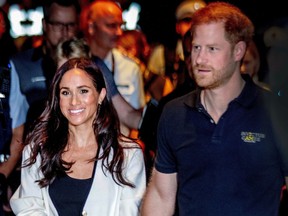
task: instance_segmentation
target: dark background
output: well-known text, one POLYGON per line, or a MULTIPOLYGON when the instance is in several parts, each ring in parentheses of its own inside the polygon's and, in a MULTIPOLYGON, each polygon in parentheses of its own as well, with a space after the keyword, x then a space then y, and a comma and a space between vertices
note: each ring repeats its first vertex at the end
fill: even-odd
MULTIPOLYGON (((254 24, 255 28, 255 35, 254 39, 259 50, 261 64, 258 74, 260 81, 267 81, 269 73, 266 57, 269 48, 264 45, 263 34, 267 28, 277 23, 288 28, 288 9, 285 5, 285 0, 268 0, 263 1, 257 0, 223 0, 237 6, 249 17, 254 24)), ((138 23, 145 34, 146 34, 148 41, 151 45, 161 43, 167 46, 173 47, 177 38, 175 30, 175 12, 176 8, 183 0, 133 0, 141 5, 142 9, 140 13, 140 19, 138 23)), ((124 8, 131 3, 131 0, 123 0, 122 3, 124 8)), ((204 0, 207 3, 216 1, 214 0, 204 0)))
MULTIPOLYGON (((176 7, 184 0, 117 0, 122 6, 123 10, 128 9, 131 3, 134 2, 139 3, 141 7, 140 17, 138 24, 146 36, 149 43, 152 47, 160 43, 168 47, 172 48, 175 46, 177 39, 175 28, 175 13, 176 7)), ((285 0, 264 0, 222 0, 231 3, 239 7, 251 20, 255 26, 255 41, 260 53, 261 65, 260 63, 259 77, 260 81, 265 81, 268 73, 266 58, 267 48, 264 44, 263 39, 263 32, 277 20, 288 28, 288 9, 285 5, 285 0)), ((7 0, 7 4, 19 3, 24 7, 35 7, 41 5, 43 0, 7 0)), ((94 0, 79 0, 80 5, 84 5, 94 0)), ((207 3, 215 1, 216 0, 203 0, 207 3)))
MULTIPOLYGON (((147 36, 149 42, 154 43, 156 42, 167 43, 175 38, 175 12, 176 8, 183 0, 116 0, 122 5, 123 11, 130 6, 131 2, 136 2, 140 4, 142 8, 140 15, 140 19, 138 23, 143 31, 147 36)), ((255 26, 258 34, 262 33, 266 27, 268 25, 275 20, 285 17, 288 17, 288 9, 285 5, 285 0, 267 0, 263 1, 259 0, 223 0, 237 6, 251 19, 255 26)), ((37 6, 41 4, 43 0, 7 0, 7 4, 19 3, 28 7, 33 7, 37 6)), ((79 0, 80 4, 83 5, 94 0, 79 0)), ((203 0, 207 3, 211 2, 216 0, 203 0)))
MULTIPOLYGON (((166 41, 169 36, 173 37, 173 35, 175 32, 175 10, 177 6, 182 0, 133 0, 139 3, 142 7, 139 23, 142 29, 146 34, 150 42, 166 41)), ((254 0, 231 0, 229 1, 225 1, 233 4, 237 6, 251 19, 254 24, 256 28, 256 33, 261 34, 270 23, 277 19, 281 19, 284 17, 288 17, 288 8, 284 6, 285 0, 270 0, 266 1, 254 0)), ((212 0, 205 0, 206 3, 212 2, 212 0)), ((131 1, 125 1, 127 6, 131 1)))

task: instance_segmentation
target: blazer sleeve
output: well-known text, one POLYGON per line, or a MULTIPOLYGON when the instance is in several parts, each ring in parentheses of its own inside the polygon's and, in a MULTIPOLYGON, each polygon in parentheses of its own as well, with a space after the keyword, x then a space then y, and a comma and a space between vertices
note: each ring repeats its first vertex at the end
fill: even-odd
MULTIPOLYGON (((21 168, 21 183, 17 190, 13 195, 10 200, 10 204, 13 211, 15 215, 20 216, 45 216, 49 215, 46 207, 48 207, 47 199, 44 197, 46 188, 41 189, 37 182, 34 181, 41 179, 41 171, 39 170, 40 160, 39 154, 36 161, 32 166, 21 168)), ((26 146, 23 152, 22 163, 29 157, 30 153, 30 147, 26 146)))
POLYGON ((119 216, 134 216, 139 215, 139 210, 144 193, 146 189, 146 176, 144 159, 142 149, 137 147, 136 149, 127 149, 125 150, 127 154, 126 157, 128 158, 126 167, 125 168, 125 175, 128 180, 136 186, 133 188, 126 186, 124 186, 121 196, 120 205, 120 209, 119 216))

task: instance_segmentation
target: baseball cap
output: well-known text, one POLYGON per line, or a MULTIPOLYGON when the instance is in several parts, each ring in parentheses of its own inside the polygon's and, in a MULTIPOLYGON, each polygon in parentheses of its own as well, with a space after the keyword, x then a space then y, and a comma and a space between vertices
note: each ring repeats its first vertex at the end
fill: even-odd
POLYGON ((187 18, 191 18, 195 11, 206 6, 206 3, 202 0, 184 0, 183 2, 179 4, 176 10, 176 14, 175 12, 176 18, 177 20, 181 20, 187 18))

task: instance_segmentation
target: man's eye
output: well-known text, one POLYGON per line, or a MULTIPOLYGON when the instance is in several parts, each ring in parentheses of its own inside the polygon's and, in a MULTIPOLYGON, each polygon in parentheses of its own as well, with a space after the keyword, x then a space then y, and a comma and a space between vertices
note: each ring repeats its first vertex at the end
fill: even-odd
POLYGON ((58 28, 61 28, 63 25, 60 23, 55 23, 54 26, 58 28))
POLYGON ((200 50, 200 46, 196 45, 193 45, 192 48, 192 50, 197 51, 195 50, 200 50))
POLYGON ((210 49, 209 47, 210 51, 216 51, 218 49, 215 47, 210 47, 210 49))

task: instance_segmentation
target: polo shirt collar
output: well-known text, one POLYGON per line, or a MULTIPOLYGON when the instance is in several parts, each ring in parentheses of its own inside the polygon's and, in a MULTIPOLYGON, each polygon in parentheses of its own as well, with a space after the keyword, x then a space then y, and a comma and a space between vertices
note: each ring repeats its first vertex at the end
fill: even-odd
MULTIPOLYGON (((245 81, 245 85, 242 91, 238 97, 233 100, 234 101, 238 103, 244 107, 249 107, 251 106, 258 95, 259 93, 259 89, 253 81, 249 75, 245 74, 241 76, 245 81)), ((190 94, 189 99, 184 102, 188 107, 194 108, 198 108, 202 107, 200 98, 201 88, 198 87, 197 89, 192 92, 188 94, 190 94)))

